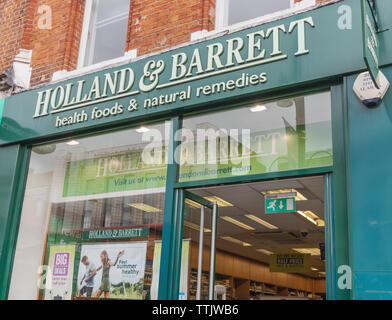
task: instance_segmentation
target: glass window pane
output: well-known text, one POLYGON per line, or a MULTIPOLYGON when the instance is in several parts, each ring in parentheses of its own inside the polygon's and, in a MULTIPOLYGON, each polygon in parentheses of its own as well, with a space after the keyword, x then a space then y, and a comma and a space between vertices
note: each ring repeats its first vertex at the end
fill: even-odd
POLYGON ((129 13, 130 5, 130 0, 99 0, 98 4, 97 15, 97 21, 99 22, 106 19, 115 17, 119 15, 127 14, 128 17, 129 13))
POLYGON ((32 152, 9 295, 9 299, 82 299, 97 298, 134 299, 149 299, 156 294, 158 286, 160 246, 162 237, 166 173, 166 154, 167 142, 164 138, 164 132, 169 130, 170 123, 148 126, 148 132, 140 133, 133 129, 66 142, 34 147, 32 152), (151 135, 154 135, 154 150, 149 148, 151 135))
POLYGON ((184 118, 184 129, 182 133, 180 177, 180 182, 248 175, 332 165, 331 107, 330 102, 330 92, 323 93, 266 103, 253 104, 240 108, 184 118))
POLYGON ((94 18, 89 35, 89 43, 87 52, 92 52, 88 54, 90 63, 98 63, 107 60, 123 56, 125 51, 130 7, 130 0, 116 0, 116 4, 114 6, 112 0, 96 0, 96 9, 93 9, 93 13, 95 12, 94 18))
POLYGON ((122 56, 124 55, 126 44, 127 29, 128 21, 128 16, 127 18, 101 26, 96 26, 96 34, 94 48, 93 63, 96 63, 107 60, 122 56))
POLYGON ((290 0, 233 0, 228 0, 229 4, 228 21, 229 25, 255 18, 268 14, 282 10, 290 8, 290 0))

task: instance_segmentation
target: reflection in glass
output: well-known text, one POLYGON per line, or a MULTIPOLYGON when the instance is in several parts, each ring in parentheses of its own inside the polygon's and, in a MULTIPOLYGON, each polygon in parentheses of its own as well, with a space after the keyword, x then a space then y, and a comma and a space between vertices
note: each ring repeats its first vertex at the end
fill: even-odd
POLYGON ((257 104, 218 112, 184 118, 183 137, 181 147, 181 163, 179 179, 180 182, 230 177, 326 166, 332 165, 331 111, 329 92, 321 93, 273 102, 265 103, 261 102, 257 104))

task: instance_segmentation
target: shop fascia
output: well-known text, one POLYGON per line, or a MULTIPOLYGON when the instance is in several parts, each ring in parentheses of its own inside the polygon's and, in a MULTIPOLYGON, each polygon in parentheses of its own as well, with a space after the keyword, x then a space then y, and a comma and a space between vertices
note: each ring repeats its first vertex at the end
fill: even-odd
MULTIPOLYGON (((287 59, 288 55, 282 52, 280 44, 284 36, 292 36, 297 30, 297 52, 291 53, 298 57, 310 53, 306 46, 306 31, 316 26, 312 16, 292 21, 286 25, 281 24, 268 28, 249 33, 244 37, 233 37, 223 41, 197 47, 190 53, 182 52, 172 54, 168 61, 160 60, 150 60, 145 63, 142 75, 138 78, 133 69, 129 67, 95 76, 89 85, 84 79, 39 91, 34 116, 36 118, 108 101, 126 97, 135 96, 143 92, 150 92, 155 89, 160 89, 182 84, 201 79, 264 64, 277 62, 287 59), (267 53, 262 41, 270 41, 271 52, 267 53), (160 78, 170 79, 167 83, 160 84, 160 78), (166 71, 171 73, 166 75, 166 71)), ((264 74, 252 76, 260 77, 259 81, 266 81, 264 74)))

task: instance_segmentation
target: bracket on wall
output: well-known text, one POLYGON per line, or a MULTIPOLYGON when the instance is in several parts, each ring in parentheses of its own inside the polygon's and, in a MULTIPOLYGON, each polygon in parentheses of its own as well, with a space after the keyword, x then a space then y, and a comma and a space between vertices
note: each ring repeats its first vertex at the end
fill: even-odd
POLYGON ((376 0, 365 0, 368 2, 370 9, 371 7, 372 17, 375 24, 376 30, 377 33, 381 33, 389 30, 389 28, 383 29, 381 29, 378 19, 376 3, 376 0))

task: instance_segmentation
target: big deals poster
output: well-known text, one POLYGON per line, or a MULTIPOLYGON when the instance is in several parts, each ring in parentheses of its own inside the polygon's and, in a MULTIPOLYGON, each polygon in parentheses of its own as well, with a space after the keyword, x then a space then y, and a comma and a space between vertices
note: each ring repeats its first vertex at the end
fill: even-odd
POLYGON ((79 297, 84 294, 83 288, 87 285, 91 288, 91 297, 100 298, 129 299, 142 299, 143 295, 143 288, 147 248, 147 242, 131 242, 127 243, 115 243, 82 245, 80 259, 88 262, 88 266, 80 260, 77 285, 79 297), (87 284, 85 279, 90 276, 93 270, 97 272, 87 284), (104 263, 107 256, 109 263, 104 263))
POLYGON ((72 286, 74 270, 75 249, 75 245, 56 245, 50 247, 49 256, 49 265, 47 279, 47 283, 45 293, 45 300, 70 300, 72 295, 72 286))

